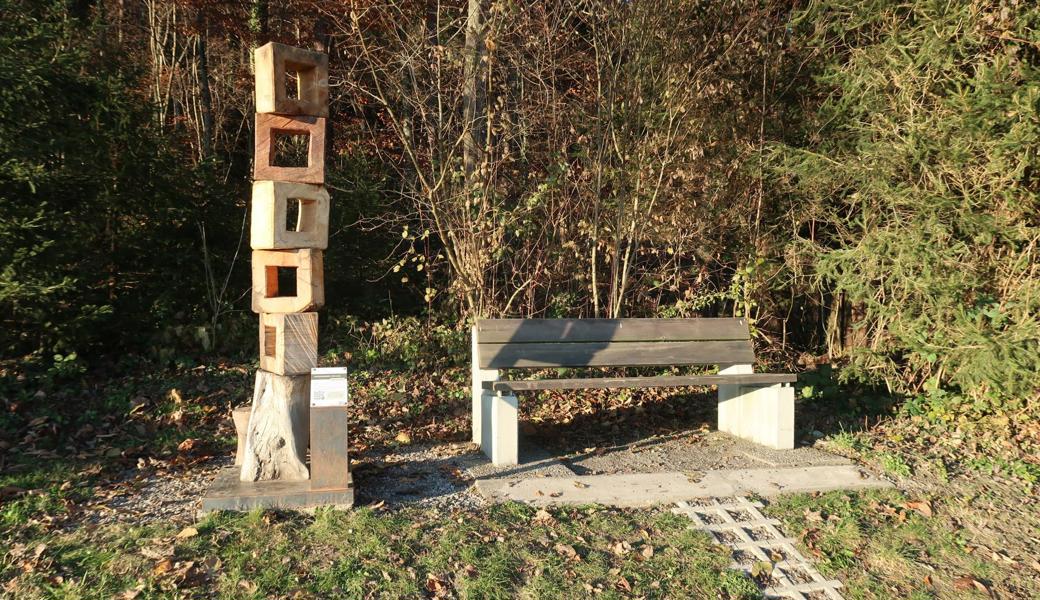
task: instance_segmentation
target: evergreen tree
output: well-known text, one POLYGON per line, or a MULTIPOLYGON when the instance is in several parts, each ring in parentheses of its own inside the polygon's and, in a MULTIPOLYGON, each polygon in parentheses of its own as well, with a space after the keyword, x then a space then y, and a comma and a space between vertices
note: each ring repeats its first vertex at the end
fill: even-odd
POLYGON ((816 81, 821 100, 810 120, 802 143, 778 146, 771 157, 781 183, 793 194, 799 237, 792 246, 813 265, 816 282, 823 288, 844 295, 860 312, 861 343, 852 353, 854 375, 887 381, 894 388, 911 391, 926 382, 957 385, 970 392, 1024 397, 1040 386, 1040 208, 1038 197, 1040 128, 1040 13, 1035 3, 832 0, 815 4, 798 22, 811 41, 810 51, 827 57, 816 81))

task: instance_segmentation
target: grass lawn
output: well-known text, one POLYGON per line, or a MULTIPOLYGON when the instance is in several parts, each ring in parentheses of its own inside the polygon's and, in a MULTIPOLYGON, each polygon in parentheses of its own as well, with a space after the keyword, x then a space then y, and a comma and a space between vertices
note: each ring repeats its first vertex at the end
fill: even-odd
MULTIPOLYGON (((89 378, 34 389, 21 384, 4 388, 5 411, 0 418, 0 594, 12 598, 327 598, 457 597, 462 598, 759 598, 755 583, 729 568, 730 554, 665 507, 652 510, 620 510, 594 506, 538 510, 516 503, 459 512, 411 507, 393 511, 362 507, 347 512, 219 514, 192 524, 162 520, 137 524, 94 525, 83 506, 133 482, 160 477, 185 477, 210 456, 228 454, 234 446, 228 411, 249 387, 249 365, 227 364, 147 372, 133 377, 89 378)), ((848 598, 1040 598, 1040 566, 1034 553, 1040 542, 1037 496, 1030 481, 974 470, 943 469, 941 477, 930 472, 924 455, 887 442, 882 447, 867 432, 827 434, 822 440, 902 479, 901 490, 785 496, 771 500, 766 508, 827 576, 842 579, 848 598)), ((468 427, 465 366, 427 365, 416 369, 356 370, 354 390, 355 452, 397 443, 403 431, 413 440, 464 441, 468 427)), ((644 426, 673 413, 654 409, 657 398, 647 394, 625 400, 647 408, 639 417, 644 426)), ((585 412, 612 399, 588 395, 571 399, 585 412)))
POLYGON ((1016 561, 1005 549, 988 547, 952 513, 952 503, 911 500, 906 493, 895 490, 873 490, 858 493, 832 492, 821 494, 798 494, 776 498, 766 507, 766 513, 782 520, 788 534, 798 538, 804 555, 815 559, 821 574, 841 580, 846 587, 841 591, 847 598, 860 599, 906 598, 911 599, 950 598, 1040 598, 1036 578, 1039 565, 1016 561))
POLYGON ((728 570, 729 552, 712 544, 705 534, 690 529, 688 521, 663 510, 622 511, 593 506, 545 511, 508 503, 475 512, 447 514, 411 509, 382 514, 366 509, 346 511, 321 510, 312 515, 265 513, 215 515, 183 530, 166 525, 77 527, 70 531, 20 535, 4 559, 0 576, 8 593, 17 598, 173 598, 198 596, 236 598, 300 597, 399 598, 434 597, 492 598, 631 597, 662 598, 758 598, 757 587, 738 573, 728 570))

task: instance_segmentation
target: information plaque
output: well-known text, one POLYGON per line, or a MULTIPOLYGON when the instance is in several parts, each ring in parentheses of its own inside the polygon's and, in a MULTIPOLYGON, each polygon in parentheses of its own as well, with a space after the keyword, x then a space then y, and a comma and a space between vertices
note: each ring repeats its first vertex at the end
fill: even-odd
POLYGON ((311 408, 330 407, 340 407, 347 406, 349 402, 348 371, 346 367, 311 368, 310 403, 311 408))

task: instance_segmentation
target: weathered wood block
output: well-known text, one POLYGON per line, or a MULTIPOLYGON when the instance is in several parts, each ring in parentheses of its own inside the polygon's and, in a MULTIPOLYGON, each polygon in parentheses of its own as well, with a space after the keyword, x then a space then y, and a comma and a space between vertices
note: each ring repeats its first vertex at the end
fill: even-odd
POLYGON ((285 480, 244 482, 240 480, 240 470, 234 467, 228 467, 219 471, 203 497, 197 514, 198 518, 216 511, 250 511, 258 509, 265 510, 294 510, 309 512, 318 507, 329 507, 342 510, 350 508, 354 503, 354 492, 352 478, 348 475, 348 485, 347 489, 321 490, 310 490, 310 481, 289 481, 285 480))
POLYGON ((325 118, 306 116, 286 116, 257 113, 256 118, 254 180, 273 180, 300 183, 323 184, 325 173, 325 118), (307 158, 305 166, 284 166, 279 151, 281 137, 307 136, 307 158))
POLYGON ((317 185, 270 181, 256 181, 253 185, 252 200, 251 245, 252 249, 293 249, 297 248, 326 249, 328 241, 330 197, 325 187, 317 185), (298 202, 295 222, 288 222, 289 206, 298 202))
POLYGON ((309 375, 311 369, 317 366, 318 314, 313 312, 308 313, 278 314, 263 313, 260 317, 259 339, 260 343, 260 366, 262 370, 281 375, 309 375))
POLYGON ((322 250, 299 249, 297 250, 254 250, 252 254, 252 310, 257 313, 300 313, 314 310, 324 305, 324 292, 322 250))
POLYGON ((251 416, 249 422, 240 474, 241 482, 278 480, 301 481, 310 478, 306 464, 309 430, 309 376, 284 376, 260 370, 256 374, 251 416))
POLYGON ((232 417, 237 437, 237 446, 234 463, 236 466, 241 465, 245 454, 246 439, 248 431, 248 426, 252 410, 252 406, 240 406, 233 409, 232 417))
POLYGON ((329 92, 328 77, 328 56, 323 53, 315 52, 271 42, 254 50, 256 102, 256 112, 327 117, 329 92))

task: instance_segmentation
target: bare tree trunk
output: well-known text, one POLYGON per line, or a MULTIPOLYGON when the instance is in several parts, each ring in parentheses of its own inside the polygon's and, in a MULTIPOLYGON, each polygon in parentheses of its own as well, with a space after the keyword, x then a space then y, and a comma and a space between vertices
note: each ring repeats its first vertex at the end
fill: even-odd
POLYGON ((197 63, 199 92, 201 105, 201 121, 200 125, 201 133, 200 157, 204 159, 211 155, 213 146, 213 104, 209 78, 207 47, 207 33, 208 29, 203 11, 199 9, 196 15, 197 35, 195 50, 195 58, 197 63))
POLYGON ((464 154, 463 159, 467 185, 467 192, 473 192, 476 188, 478 171, 483 163, 484 147, 486 135, 486 91, 484 87, 487 65, 486 28, 485 13, 487 0, 469 0, 465 42, 465 68, 463 88, 464 102, 464 125, 467 129, 464 138, 464 154))
MULTIPOLYGON (((466 27, 463 84, 463 161, 465 177, 464 200, 468 203, 471 197, 479 198, 483 214, 488 210, 486 190, 489 173, 486 163, 487 125, 487 104, 485 83, 487 76, 487 24, 486 20, 487 0, 469 0, 466 27)), ((482 261, 480 240, 469 238, 470 244, 462 243, 469 262, 469 274, 474 280, 469 282, 467 298, 471 314, 482 317, 488 310, 483 278, 484 270, 477 266, 482 261)), ((477 230, 477 237, 483 233, 477 230)), ((479 225, 479 221, 470 225, 479 225)))
MULTIPOLYGON (((315 51, 325 53, 331 61, 334 56, 334 39, 331 33, 331 28, 327 18, 323 16, 319 16, 315 23, 313 33, 313 47, 315 51)), ((331 160, 334 156, 334 137, 335 131, 332 117, 325 120, 326 127, 325 136, 325 152, 326 160, 331 160)))

